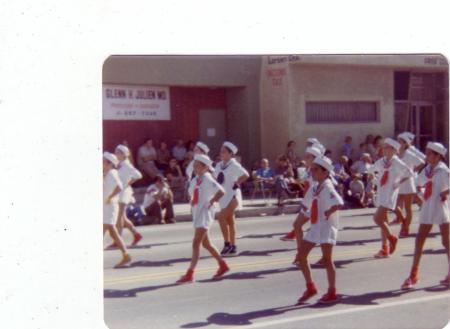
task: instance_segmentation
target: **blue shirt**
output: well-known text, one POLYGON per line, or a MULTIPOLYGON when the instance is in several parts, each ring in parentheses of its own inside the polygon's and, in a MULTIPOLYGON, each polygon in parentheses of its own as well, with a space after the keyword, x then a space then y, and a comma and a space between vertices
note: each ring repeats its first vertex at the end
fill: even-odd
POLYGON ((258 168, 256 171, 256 175, 263 178, 273 178, 274 176, 274 174, 271 168, 258 168))

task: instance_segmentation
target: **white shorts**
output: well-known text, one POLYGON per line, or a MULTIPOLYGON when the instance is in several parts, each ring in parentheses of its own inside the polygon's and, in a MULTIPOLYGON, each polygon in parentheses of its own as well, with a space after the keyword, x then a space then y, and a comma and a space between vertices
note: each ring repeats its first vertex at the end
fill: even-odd
POLYGON ((126 205, 133 203, 134 199, 133 195, 133 191, 131 187, 127 187, 127 188, 121 191, 119 195, 119 203, 122 203, 126 205))
POLYGON ((304 239, 312 243, 317 244, 329 244, 336 245, 338 230, 338 228, 333 226, 330 221, 325 219, 320 220, 316 223, 311 225, 310 229, 305 235, 304 239))
POLYGON ((118 204, 116 203, 110 203, 112 204, 108 204, 104 205, 103 210, 103 224, 114 225, 117 223, 118 215, 118 204))

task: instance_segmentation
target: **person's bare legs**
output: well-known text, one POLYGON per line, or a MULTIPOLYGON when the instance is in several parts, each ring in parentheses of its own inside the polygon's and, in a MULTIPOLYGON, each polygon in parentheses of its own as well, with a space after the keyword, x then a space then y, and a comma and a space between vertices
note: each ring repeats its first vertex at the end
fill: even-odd
POLYGON ((412 210, 412 206, 414 198, 414 194, 406 194, 408 195, 403 195, 403 206, 406 212, 405 223, 405 225, 404 223, 406 229, 409 229, 410 225, 411 224, 413 215, 412 210))
POLYGON ((382 235, 382 242, 385 243, 387 242, 387 238, 392 235, 388 223, 388 209, 384 207, 380 206, 377 210, 374 215, 374 220, 376 224, 380 227, 382 235))
POLYGON ((431 231, 432 225, 426 224, 421 224, 419 227, 417 235, 415 242, 415 248, 413 261, 412 268, 418 268, 419 266, 421 257, 423 253, 423 247, 426 240, 430 231, 431 231))
POLYGON ((440 224, 441 240, 443 245, 446 251, 447 258, 449 266, 447 277, 447 284, 450 279, 450 259, 449 240, 450 240, 449 233, 450 235, 449 231, 450 223, 440 224))
POLYGON ((238 203, 236 199, 232 199, 228 207, 229 209, 229 215, 227 218, 227 223, 229 228, 230 240, 231 245, 236 245, 236 234, 235 215, 235 211, 238 205, 238 203))
POLYGON ((405 217, 403 214, 402 210, 404 207, 404 196, 406 195, 399 194, 398 196, 397 203, 396 207, 394 211, 396 216, 396 219, 400 221, 402 224, 405 223, 405 217))
POLYGON ((190 265, 189 270, 194 270, 198 262, 200 254, 200 247, 204 238, 206 233, 206 229, 202 228, 196 228, 192 244, 192 256, 190 265))
POLYGON ((332 255, 333 245, 331 244, 321 244, 321 245, 323 264, 326 269, 329 286, 330 289, 335 289, 336 274, 335 269, 334 263, 332 259, 332 255))
POLYGON ((301 241, 303 240, 303 228, 302 230, 303 225, 307 223, 309 219, 310 218, 306 217, 303 213, 300 213, 297 217, 293 225, 294 229, 297 247, 297 252, 296 257, 294 261, 294 263, 298 263, 299 257, 299 253, 301 241))
POLYGON ((115 244, 123 254, 127 254, 127 250, 124 243, 122 239, 118 233, 117 229, 115 225, 106 225, 108 231, 115 244))
POLYGON ((138 233, 134 225, 126 216, 125 210, 126 204, 122 203, 119 203, 119 219, 117 224, 117 228, 119 235, 122 235, 122 232, 124 227, 130 230, 133 235, 135 235, 138 233))
POLYGON ((219 261, 219 263, 223 261, 223 259, 220 254, 216 247, 210 241, 208 233, 205 234, 202 242, 203 247, 215 258, 218 263, 219 261))
POLYGON ((299 256, 298 259, 299 263, 299 267, 301 271, 302 272, 306 282, 308 284, 312 283, 312 279, 310 267, 309 263, 307 258, 311 250, 314 248, 315 244, 306 240, 302 240, 300 244, 299 256))
POLYGON ((228 208, 225 208, 221 210, 218 216, 218 219, 220 227, 223 237, 225 243, 230 243, 230 234, 229 230, 227 217, 229 216, 228 213, 229 213, 228 208))

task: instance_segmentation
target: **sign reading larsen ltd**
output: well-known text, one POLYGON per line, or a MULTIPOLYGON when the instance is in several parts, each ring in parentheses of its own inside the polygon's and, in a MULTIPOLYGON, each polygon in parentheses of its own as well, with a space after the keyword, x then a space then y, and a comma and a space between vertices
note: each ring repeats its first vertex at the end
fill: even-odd
POLYGON ((170 106, 169 87, 155 86, 118 85, 103 85, 103 120, 170 120, 170 106))

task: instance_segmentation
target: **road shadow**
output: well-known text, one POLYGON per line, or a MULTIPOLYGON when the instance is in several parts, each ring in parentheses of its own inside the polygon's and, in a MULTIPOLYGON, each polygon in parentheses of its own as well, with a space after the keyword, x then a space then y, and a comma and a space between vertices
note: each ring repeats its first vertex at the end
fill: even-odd
POLYGON ((239 253, 239 256, 270 256, 270 254, 276 253, 289 252, 295 250, 295 248, 288 249, 286 248, 284 249, 265 250, 261 251, 244 251, 239 253))
POLYGON ((337 241, 337 246, 347 246, 360 245, 360 246, 364 245, 368 243, 380 242, 381 238, 376 238, 374 239, 366 239, 360 240, 342 241, 337 241))
POLYGON ((376 225, 371 225, 369 226, 345 226, 340 230, 371 230, 379 227, 376 225))
POLYGON ((139 293, 148 292, 160 289, 178 286, 176 283, 172 283, 168 284, 152 286, 140 287, 136 288, 123 290, 115 289, 104 289, 104 298, 124 298, 137 297, 138 292, 139 293))
MULTIPOLYGON (((427 249, 423 251, 424 256, 425 255, 433 255, 444 254, 446 253, 444 249, 427 249)), ((415 255, 413 254, 404 254, 401 256, 406 257, 412 257, 415 255)))
POLYGON ((170 245, 167 243, 154 243, 152 244, 141 244, 133 246, 129 246, 126 248, 131 249, 149 249, 153 247, 162 246, 170 245))
POLYGON ((198 280, 198 282, 206 283, 227 280, 242 280, 257 279, 261 279, 268 275, 278 274, 283 273, 295 271, 300 271, 297 267, 292 266, 288 267, 276 269, 263 270, 259 271, 247 272, 234 272, 217 279, 210 279, 198 280))
MULTIPOLYGON (((220 312, 211 314, 205 321, 188 323, 180 326, 183 328, 199 328, 211 325, 226 326, 241 326, 253 324, 253 321, 261 318, 277 316, 293 311, 298 311, 304 309, 314 309, 329 308, 334 306, 343 304, 348 305, 356 305, 360 306, 367 305, 378 305, 377 300, 396 298, 410 292, 411 291, 400 290, 393 290, 391 291, 374 292, 358 295, 338 295, 339 299, 337 303, 323 304, 319 304, 312 302, 315 304, 309 304, 297 305, 297 304, 271 308, 242 313, 232 313, 220 312)), ((432 292, 444 291, 449 288, 445 286, 433 286, 425 288, 412 290, 413 291, 422 290, 432 292)))
MULTIPOLYGON (((336 268, 338 269, 345 268, 347 264, 348 265, 354 263, 369 261, 375 261, 380 260, 380 259, 372 257, 362 257, 360 258, 351 259, 345 260, 334 260, 335 269, 336 268)), ((310 264, 310 267, 313 269, 323 269, 324 267, 323 265, 317 264, 310 264)))
MULTIPOLYGON (((166 267, 174 265, 172 264, 183 263, 189 263, 191 260, 191 258, 177 258, 173 259, 157 261, 144 260, 136 261, 131 263, 125 267, 123 268, 144 267, 166 267)), ((211 257, 203 256, 199 258, 202 259, 206 259, 211 257)))

